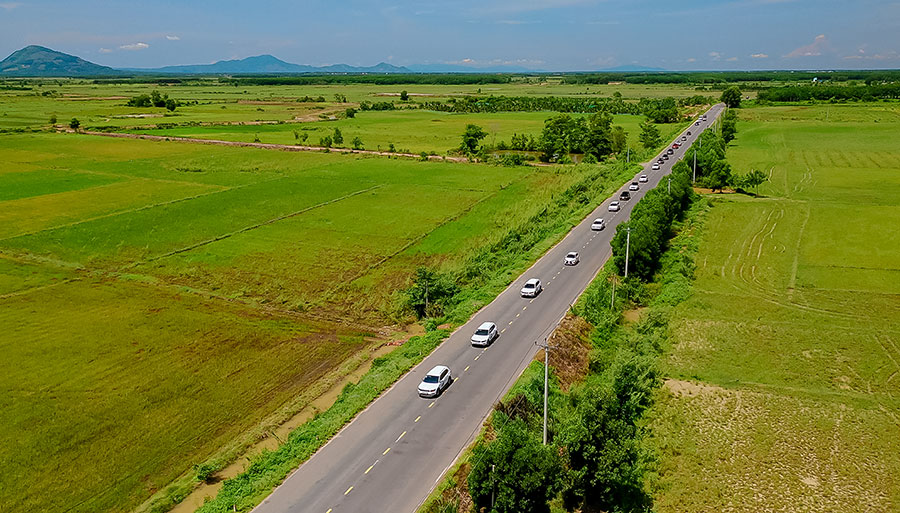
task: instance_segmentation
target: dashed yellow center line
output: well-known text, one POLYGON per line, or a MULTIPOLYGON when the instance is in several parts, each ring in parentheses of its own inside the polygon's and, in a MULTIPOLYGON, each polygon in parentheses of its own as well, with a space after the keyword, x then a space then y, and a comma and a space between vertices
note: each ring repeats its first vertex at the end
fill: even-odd
MULTIPOLYGON (((479 359, 480 355, 477 355, 474 359, 476 362, 479 359)), ((506 329, 502 330, 505 331, 505 330, 506 329)))
POLYGON ((527 310, 527 305, 522 307, 524 308, 522 309, 523 311, 527 310))
POLYGON ((374 467, 379 461, 380 460, 376 460, 375 464, 374 462, 370 467, 368 467, 364 473, 364 474, 368 474, 374 467))
POLYGON ((534 299, 532 299, 528 302, 530 303, 533 303, 534 299))
POLYGON ((500 332, 501 334, 505 332, 507 328, 503 328, 500 332))
MULTIPOLYGON (((488 348, 486 346, 484 349, 483 347, 483 352, 486 352, 488 348)), ((509 323, 512 324, 512 322, 509 323)))
POLYGON ((383 455, 386 455, 391 449, 389 446, 383 453, 383 455))
POLYGON ((518 318, 521 314, 522 313, 519 313, 515 316, 518 318))
POLYGON ((466 366, 463 372, 469 371, 468 370, 470 367, 471 366, 466 366))
POLYGON ((432 401, 429 405, 428 408, 430 408, 434 406, 435 402, 436 401, 432 401))
POLYGON ((326 512, 327 513, 331 513, 333 510, 333 508, 329 508, 326 512))
POLYGON ((510 325, 514 324, 513 323, 513 321, 511 321, 507 324, 510 325))
POLYGON ((352 486, 350 486, 346 491, 344 494, 345 496, 349 494, 350 492, 354 487, 352 486))
POLYGON ((551 279, 555 280, 558 275, 558 274, 556 275, 551 279))
POLYGON ((403 431, 405 432, 402 432, 395 442, 396 443, 400 441, 407 433, 407 431, 403 431))
POLYGON ((417 423, 421 418, 421 416, 418 416, 414 421, 414 423, 417 423))

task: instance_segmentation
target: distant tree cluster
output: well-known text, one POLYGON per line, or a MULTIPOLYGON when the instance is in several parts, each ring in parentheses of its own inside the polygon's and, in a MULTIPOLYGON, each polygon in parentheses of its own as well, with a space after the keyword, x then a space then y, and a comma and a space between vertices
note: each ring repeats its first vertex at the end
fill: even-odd
POLYGON ((549 161, 557 160, 571 153, 591 155, 596 159, 601 159, 624 150, 626 143, 625 134, 621 127, 612 127, 612 117, 605 113, 595 113, 588 117, 573 118, 567 114, 562 114, 547 119, 537 145, 542 153, 542 160, 549 161))
POLYGON ((134 96, 125 104, 130 107, 152 107, 165 108, 170 111, 174 111, 180 104, 178 101, 169 98, 167 94, 161 94, 154 89, 149 95, 145 94, 134 96))
POLYGON ((740 88, 736 86, 731 86, 724 90, 721 96, 720 101, 726 105, 730 109, 734 108, 738 108, 741 106, 742 94, 740 88))
POLYGON ((397 108, 393 102, 374 102, 364 101, 360 103, 360 110, 365 111, 383 111, 394 110, 397 108))

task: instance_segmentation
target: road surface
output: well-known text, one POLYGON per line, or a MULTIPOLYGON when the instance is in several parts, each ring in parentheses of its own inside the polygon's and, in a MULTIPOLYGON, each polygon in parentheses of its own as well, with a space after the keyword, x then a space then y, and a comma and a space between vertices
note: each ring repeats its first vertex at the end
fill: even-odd
MULTIPOLYGON (((604 202, 492 302, 476 314, 419 364, 361 413, 326 445, 295 471, 254 511, 260 513, 411 513, 418 508, 465 447, 473 441, 494 404, 499 400, 534 357, 538 349, 534 343, 549 334, 592 280, 611 254, 610 241, 618 224, 626 220, 634 206, 645 192, 659 183, 681 156, 689 155, 688 149, 700 132, 716 119, 725 106, 719 104, 708 111, 708 121, 696 126, 692 123, 678 138, 690 131, 692 135, 657 172, 648 163, 638 175, 647 174, 648 180, 617 213, 608 212, 609 199, 604 202), (417 387, 427 371, 437 364, 449 365, 455 381, 436 400, 417 397, 417 387), (483 321, 494 321, 501 331, 500 337, 487 349, 472 347, 468 339, 483 321), (533 277, 541 278, 545 290, 534 299, 523 299, 518 292, 526 280, 533 277), (582 262, 575 266, 565 266, 562 261, 568 251, 579 251, 582 262), (605 218, 608 226, 602 231, 591 231, 590 224, 597 217, 605 218)), ((614 194, 627 189, 630 180, 614 194)))

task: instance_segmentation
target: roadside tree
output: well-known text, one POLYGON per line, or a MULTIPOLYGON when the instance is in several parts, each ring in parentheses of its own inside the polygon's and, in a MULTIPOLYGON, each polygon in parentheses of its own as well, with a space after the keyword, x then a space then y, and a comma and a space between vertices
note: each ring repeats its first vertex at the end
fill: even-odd
POLYGON ((741 105, 741 96, 742 94, 740 88, 736 86, 732 86, 725 89, 722 94, 720 98, 721 102, 725 103, 727 107, 732 108, 739 108, 741 105))

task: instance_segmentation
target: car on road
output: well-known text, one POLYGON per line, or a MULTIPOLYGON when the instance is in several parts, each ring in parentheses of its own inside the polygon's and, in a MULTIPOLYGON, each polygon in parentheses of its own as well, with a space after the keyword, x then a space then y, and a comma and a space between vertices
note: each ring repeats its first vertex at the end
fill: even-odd
POLYGON ((695 126, 700 126, 700 121, 696 121, 695 124, 695 126))
POLYGON ((669 156, 670 155, 666 154, 662 156, 664 160, 669 160, 669 156))
POLYGON ((421 397, 437 397, 449 385, 451 378, 450 369, 442 365, 437 365, 430 370, 418 387, 418 392, 421 397))
POLYGON ((678 149, 680 148, 680 144, 678 142, 674 142, 672 146, 672 149, 678 149))
POLYGON ((620 210, 620 206, 618 201, 612 201, 609 205, 608 207, 608 211, 613 212, 617 212, 620 210))
POLYGON ((640 189, 639 184, 638 182, 632 182, 629 186, 629 191, 637 191, 640 189))
POLYGON ((646 183, 648 182, 648 178, 646 174, 641 174, 638 181, 641 183, 646 183))
POLYGON ((671 148, 669 148, 666 153, 666 155, 672 155, 674 154, 674 150, 671 148))
POLYGON ((687 141, 687 136, 682 136, 681 140, 683 141, 687 141))
POLYGON ((702 120, 705 121, 707 120, 707 115, 705 114, 703 115, 702 116, 702 120))
POLYGON ((687 131, 687 135, 690 136, 692 135, 692 132, 691 131, 687 131))
POLYGON ((542 290, 541 281, 536 278, 532 278, 527 281, 522 288, 520 292, 522 297, 536 297, 542 290))
POLYGON ((629 191, 623 191, 620 193, 619 200, 622 201, 627 201, 631 199, 631 196, 629 191))
POLYGON ((578 264, 580 260, 579 261, 579 256, 578 252, 572 252, 568 253, 565 258, 564 263, 566 265, 572 266, 578 264))
POLYGON ((492 343, 499 335, 496 324, 492 322, 485 322, 480 325, 471 338, 471 344, 474 346, 486 346, 492 343))
POLYGON ((605 226, 604 219, 602 218, 597 218, 592 222, 591 226, 591 230, 598 231, 604 230, 605 226))
POLYGON ((660 168, 660 164, 658 163, 653 163, 651 167, 652 170, 659 170, 660 168))

